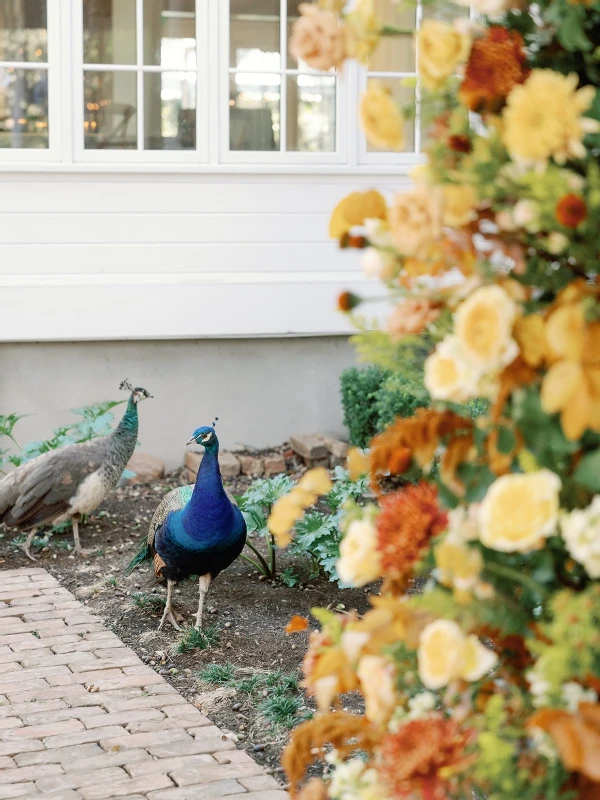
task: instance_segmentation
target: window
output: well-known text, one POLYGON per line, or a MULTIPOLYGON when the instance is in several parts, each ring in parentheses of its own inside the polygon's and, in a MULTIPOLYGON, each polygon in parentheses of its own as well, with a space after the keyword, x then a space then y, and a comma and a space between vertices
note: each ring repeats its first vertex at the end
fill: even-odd
MULTIPOLYGON (((289 51, 290 34, 302 0, 0 0, 0 163, 50 161, 72 164, 205 164, 211 168, 245 163, 251 165, 338 165, 352 168, 377 163, 401 168, 419 159, 419 124, 407 123, 406 153, 390 153, 370 148, 355 124, 360 94, 372 79, 381 80, 403 104, 418 103, 412 36, 383 42, 365 70, 352 61, 341 70, 323 74, 294 59, 289 51)), ((414 28, 421 13, 420 5, 411 10, 393 0, 374 0, 380 17, 408 29, 414 28)))
POLYGON ((53 120, 50 113, 49 83, 50 55, 54 56, 53 47, 49 40, 48 9, 47 0, 1 0, 0 5, 0 155, 3 161, 15 157, 19 151, 49 151, 53 120))
POLYGON ((336 111, 337 79, 335 75, 322 75, 295 60, 289 52, 288 43, 292 25, 299 15, 298 0, 230 0, 229 45, 229 135, 231 151, 262 151, 298 153, 334 153, 336 149, 336 111))

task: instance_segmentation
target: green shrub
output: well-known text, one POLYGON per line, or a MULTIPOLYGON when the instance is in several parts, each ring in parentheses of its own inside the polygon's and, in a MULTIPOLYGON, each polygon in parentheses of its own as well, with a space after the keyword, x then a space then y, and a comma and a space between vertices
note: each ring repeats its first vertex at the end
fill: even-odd
POLYGON ((425 388, 414 381, 408 380, 399 374, 390 374, 382 384, 375 400, 377 415, 377 421, 376 426, 377 432, 381 432, 398 417, 411 417, 419 407, 428 407, 431 400, 425 388))
POLYGON ((378 413, 376 401, 382 385, 391 372, 373 364, 363 369, 349 368, 344 371, 341 376, 341 394, 344 413, 344 423, 348 429, 351 444, 358 447, 365 448, 377 431, 377 421, 378 413))

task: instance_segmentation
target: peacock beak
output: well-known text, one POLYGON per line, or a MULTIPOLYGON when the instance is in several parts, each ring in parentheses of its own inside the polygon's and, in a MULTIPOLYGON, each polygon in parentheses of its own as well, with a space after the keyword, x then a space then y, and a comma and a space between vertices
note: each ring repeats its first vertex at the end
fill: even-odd
POLYGON ((195 437, 193 436, 186 442, 186 446, 187 446, 195 442, 195 437))

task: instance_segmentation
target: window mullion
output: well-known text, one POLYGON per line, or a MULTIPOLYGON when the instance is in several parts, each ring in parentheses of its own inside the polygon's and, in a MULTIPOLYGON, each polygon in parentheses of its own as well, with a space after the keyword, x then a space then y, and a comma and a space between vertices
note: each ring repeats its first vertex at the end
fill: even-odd
POLYGON ((144 151, 144 77, 143 72, 144 52, 143 48, 144 42, 143 15, 143 0, 136 0, 136 53, 137 75, 137 152, 144 151))
POLYGON ((287 149, 287 74, 286 70, 287 66, 287 0, 280 0, 280 133, 280 152, 285 153, 287 149))

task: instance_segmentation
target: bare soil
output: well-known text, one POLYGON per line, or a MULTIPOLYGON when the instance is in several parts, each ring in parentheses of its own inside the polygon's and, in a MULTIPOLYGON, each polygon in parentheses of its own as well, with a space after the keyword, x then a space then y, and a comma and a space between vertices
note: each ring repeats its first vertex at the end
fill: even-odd
MULTIPOLYGON (((136 592, 164 594, 163 588, 148 586, 149 566, 126 578, 123 571, 133 556, 156 508, 165 493, 187 481, 186 472, 182 470, 152 484, 117 488, 79 530, 83 546, 97 551, 84 559, 72 556, 72 537, 70 530, 53 536, 42 550, 37 550, 37 564, 46 569, 73 593, 146 662, 159 672, 185 697, 196 704, 219 726, 237 737, 237 743, 284 783, 279 761, 288 731, 273 727, 256 709, 256 699, 232 689, 216 691, 200 679, 198 673, 209 664, 233 664, 243 675, 280 671, 299 674, 308 639, 308 632, 287 636, 284 630, 292 615, 309 616, 313 606, 366 611, 366 591, 341 589, 323 577, 311 578, 311 561, 292 557, 283 552, 278 552, 278 573, 291 566, 302 582, 292 588, 277 582, 265 581, 251 565, 240 558, 212 584, 207 599, 204 624, 218 627, 219 641, 208 649, 197 649, 179 654, 172 649, 179 636, 169 625, 161 633, 156 630, 161 614, 161 610, 139 609, 131 599, 136 592)), ((0 570, 31 565, 17 544, 22 538, 0 527, 0 570)), ((191 626, 198 601, 197 584, 185 581, 176 591, 176 608, 191 626)), ((244 476, 224 483, 235 495, 243 492, 253 480, 244 476)), ((297 474, 302 468, 293 459, 288 461, 290 471, 297 474)), ((253 542, 265 553, 264 542, 253 542)), ((306 707, 312 708, 312 700, 305 698, 306 707)), ((317 625, 311 617, 311 629, 317 625)))

